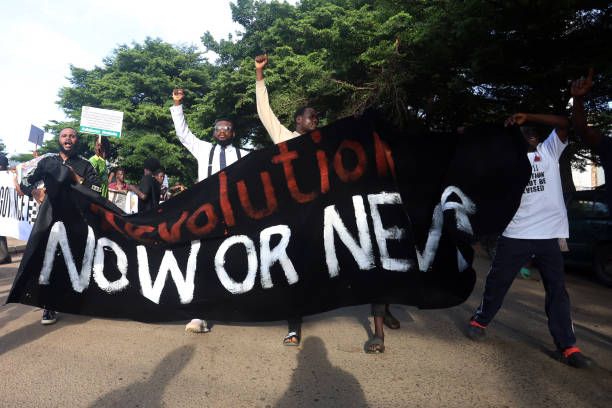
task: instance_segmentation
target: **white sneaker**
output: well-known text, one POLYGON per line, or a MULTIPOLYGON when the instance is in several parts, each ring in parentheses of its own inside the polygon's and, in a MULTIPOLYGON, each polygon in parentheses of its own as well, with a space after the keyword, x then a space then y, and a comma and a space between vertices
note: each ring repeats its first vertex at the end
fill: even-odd
POLYGON ((193 319, 185 326, 185 330, 186 332, 197 333, 205 333, 210 331, 210 329, 209 329, 206 321, 201 319, 193 319))

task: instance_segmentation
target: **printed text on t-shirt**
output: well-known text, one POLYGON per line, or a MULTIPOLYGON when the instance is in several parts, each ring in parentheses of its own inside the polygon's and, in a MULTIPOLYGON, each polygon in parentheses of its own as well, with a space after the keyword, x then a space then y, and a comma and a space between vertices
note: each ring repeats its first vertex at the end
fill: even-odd
POLYGON ((544 172, 539 170, 538 165, 532 164, 532 172, 531 177, 525 189, 524 193, 527 194, 537 192, 541 192, 545 190, 546 180, 544 176, 544 172))

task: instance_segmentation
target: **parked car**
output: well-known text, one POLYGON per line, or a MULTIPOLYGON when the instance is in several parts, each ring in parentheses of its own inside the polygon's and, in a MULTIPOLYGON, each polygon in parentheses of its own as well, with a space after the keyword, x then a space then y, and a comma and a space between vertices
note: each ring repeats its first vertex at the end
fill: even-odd
POLYGON ((593 190, 579 191, 566 194, 565 197, 569 223, 570 236, 567 240, 569 251, 563 254, 567 265, 589 265, 599 280, 606 285, 612 287, 612 217, 605 198, 605 191, 602 187, 593 190))
MULTIPOLYGON (((564 194, 569 224, 569 238, 567 242, 569 251, 563 253, 566 265, 571 266, 588 267, 603 284, 612 288, 612 217, 605 198, 605 187, 591 190, 580 191, 564 194)), ((480 243, 492 260, 496 249, 497 236, 488 236, 481 239, 480 243)))

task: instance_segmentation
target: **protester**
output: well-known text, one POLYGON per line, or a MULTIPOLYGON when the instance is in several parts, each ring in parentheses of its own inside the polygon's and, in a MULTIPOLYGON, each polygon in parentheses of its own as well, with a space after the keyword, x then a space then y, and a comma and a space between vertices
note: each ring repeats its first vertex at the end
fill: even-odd
POLYGON ((165 171, 162 169, 158 169, 154 174, 154 176, 157 181, 160 185, 160 190, 159 201, 162 202, 166 200, 167 198, 167 194, 168 190, 166 186, 163 185, 163 184, 165 177, 165 171))
POLYGON ((196 159, 198 163, 198 181, 202 181, 212 174, 217 172, 246 155, 248 151, 237 148, 232 145, 235 140, 236 133, 231 121, 224 119, 218 120, 215 124, 214 134, 215 144, 199 139, 191 132, 185 120, 183 112, 182 101, 184 97, 184 93, 182 89, 174 89, 173 96, 174 105, 170 109, 175 128, 176 133, 180 141, 196 159))
POLYGON ((108 185, 109 173, 106 162, 106 157, 110 149, 110 144, 108 138, 104 136, 101 136, 96 139, 95 146, 95 154, 89 160, 92 164, 98 175, 101 187, 101 193, 102 197, 108 198, 108 185))
MULTIPOLYGON (((277 144, 312 131, 318 127, 319 120, 316 110, 309 106, 302 106, 295 111, 294 118, 296 130, 292 132, 284 126, 280 122, 269 106, 269 98, 264 79, 264 70, 268 62, 268 58, 265 54, 255 57, 256 79, 256 99, 257 111, 261 121, 273 142, 277 144)), ((374 314, 376 337, 369 342, 366 351, 373 352, 384 352, 383 338, 384 334, 382 326, 383 320, 391 329, 399 329, 399 321, 390 314, 389 305, 372 305, 372 312, 383 310, 381 315, 374 314)), ((288 320, 288 333, 283 340, 283 344, 295 346, 300 344, 302 318, 297 316, 288 320)))
MULTIPOLYGON (((296 131, 291 131, 282 125, 269 106, 269 99, 264 80, 264 69, 268 62, 268 56, 266 54, 255 57, 256 79, 256 104, 259 117, 273 142, 276 144, 286 141, 316 129, 318 125, 318 117, 316 111, 311 107, 301 107, 297 109, 294 115, 294 119, 296 126, 296 131)), ((302 316, 296 316, 288 319, 288 333, 283 339, 283 345, 296 346, 300 345, 302 316)))
MULTIPOLYGON (((101 193, 100 181, 96 172, 91 163, 79 156, 76 152, 79 140, 78 133, 72 128, 68 127, 61 130, 58 138, 59 150, 59 154, 54 154, 43 158, 39 161, 35 170, 28 176, 23 179, 20 188, 23 193, 33 198, 40 204, 44 200, 46 188, 36 188, 38 182, 43 181, 45 185, 50 185, 53 181, 48 174, 43 172, 43 169, 48 169, 53 162, 58 162, 70 170, 71 178, 75 183, 78 183, 99 193, 101 193)), ((45 308, 43 312, 41 323, 45 325, 55 323, 57 319, 55 312, 45 308)))
POLYGON ((295 112, 294 119, 296 130, 292 132, 280 123, 276 116, 272 111, 269 105, 269 99, 267 90, 264 80, 264 69, 268 62, 268 56, 266 54, 255 57, 256 79, 256 102, 258 115, 273 142, 277 144, 317 129, 319 121, 317 112, 314 108, 307 106, 300 107, 295 112))
MULTIPOLYGON (((170 109, 175 128, 176 134, 181 142, 197 160, 198 164, 198 181, 202 181, 212 174, 218 172, 247 154, 249 152, 235 147, 231 144, 235 140, 236 134, 232 122, 228 120, 217 120, 213 134, 216 144, 198 139, 190 130, 184 117, 182 103, 184 96, 184 91, 181 89, 174 89, 172 94, 174 105, 170 109)), ((206 320, 201 319, 193 319, 185 327, 185 331, 197 333, 209 331, 206 320)))
POLYGON ((486 336, 486 328, 502 305, 505 296, 519 270, 535 254, 534 262, 538 265, 546 293, 545 308, 548 319, 548 326, 557 348, 559 360, 576 368, 591 367, 594 361, 582 354, 581 350, 575 346, 576 339, 571 318, 569 297, 565 288, 564 267, 559 238, 567 238, 569 234, 567 216, 562 191, 558 160, 566 146, 569 123, 567 119, 559 116, 516 113, 506 121, 505 126, 522 125, 528 122, 553 126, 554 129, 543 143, 539 143, 534 129, 525 127, 520 128, 529 147, 527 155, 532 167, 531 178, 522 195, 519 208, 498 241, 496 253, 486 279, 485 288, 482 301, 468 325, 467 337, 474 340, 483 340, 486 336))
MULTIPOLYGON (((12 261, 11 257, 8 251, 7 241, 5 236, 0 236, 0 264, 4 264, 11 263, 12 261)), ((8 171, 8 160, 6 156, 0 154, 0 171, 8 171)))
POLYGON ((594 152, 599 155, 604 172, 606 183, 606 194, 607 198, 609 215, 612 216, 612 187, 609 180, 612 180, 612 138, 604 135, 591 127, 587 126, 586 117, 584 107, 584 98, 589 92, 593 85, 593 69, 590 69, 587 79, 580 79, 573 82, 571 88, 571 94, 573 98, 574 126, 575 131, 586 144, 589 145, 594 152))
POLYGON ((144 162, 144 174, 140 181, 139 186, 137 187, 130 185, 127 186, 128 190, 134 192, 138 197, 138 213, 157 208, 159 204, 160 188, 160 184, 153 176, 155 172, 159 169, 160 165, 159 161, 154 158, 147 158, 144 162))
POLYGON ((128 185, 125 181, 125 169, 122 167, 118 167, 115 171, 115 182, 109 184, 108 188, 110 190, 126 192, 128 191, 128 185))

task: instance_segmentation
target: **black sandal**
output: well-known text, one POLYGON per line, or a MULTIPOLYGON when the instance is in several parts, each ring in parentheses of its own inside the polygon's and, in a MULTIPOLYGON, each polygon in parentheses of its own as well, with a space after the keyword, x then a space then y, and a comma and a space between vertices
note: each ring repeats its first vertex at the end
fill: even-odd
POLYGON ((384 324, 389 328, 393 330, 399 329, 400 327, 400 322, 392 315, 388 312, 387 312, 383 318, 383 324, 384 324))
POLYGON ((377 354, 384 353, 385 349, 384 342, 380 337, 373 336, 367 343, 366 341, 365 349, 365 353, 370 354, 377 354))

